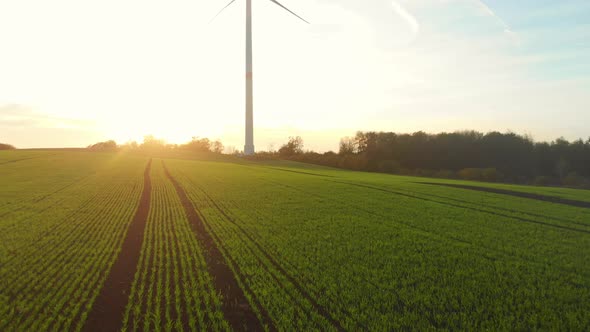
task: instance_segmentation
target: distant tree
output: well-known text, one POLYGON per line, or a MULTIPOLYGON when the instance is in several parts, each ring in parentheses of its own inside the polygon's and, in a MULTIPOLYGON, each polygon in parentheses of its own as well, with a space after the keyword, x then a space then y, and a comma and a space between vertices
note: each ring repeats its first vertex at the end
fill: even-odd
POLYGON ((221 141, 219 140, 217 140, 211 143, 211 150, 212 152, 220 154, 223 153, 224 149, 224 147, 221 141))
POLYGON ((552 182, 551 178, 547 176, 538 176, 533 180, 532 184, 538 186, 547 186, 551 184, 552 182))
POLYGON ((495 169, 497 168, 485 168, 481 173, 481 178, 483 181, 492 182, 496 182, 500 180, 501 176, 501 174, 495 169))
POLYGON ((183 145, 182 144, 182 148, 195 152, 211 152, 212 142, 207 138, 192 137, 191 141, 183 145))
POLYGON ((446 170, 439 170, 433 174, 434 177, 441 178, 450 179, 455 177, 455 175, 452 171, 446 170))
POLYGON ((120 147, 124 149, 129 149, 134 150, 138 148, 139 146, 137 142, 135 141, 129 141, 127 142, 120 147))
POLYGON ((581 187, 585 184, 586 180, 575 172, 570 172, 563 180, 563 185, 571 187, 581 187))
POLYGON ((107 141, 101 142, 88 146, 88 149, 98 151, 113 151, 117 149, 118 148, 117 143, 113 140, 109 140, 107 141))
POLYGON ((560 180, 563 180, 566 175, 568 172, 569 167, 568 163, 565 158, 561 157, 557 162, 555 168, 557 174, 560 180))
POLYGON ((295 136, 297 137, 289 137, 289 139, 288 143, 284 144, 279 150, 279 154, 282 156, 291 156, 303 153, 303 139, 299 136, 295 136))
POLYGON ((512 132, 501 133, 496 131, 485 133, 474 131, 461 131, 449 133, 429 134, 421 131, 410 134, 403 134, 391 132, 365 132, 359 131, 353 138, 345 137, 340 140, 340 149, 338 155, 294 152, 298 142, 293 142, 293 138, 279 150, 280 157, 323 165, 358 170, 413 175, 460 178, 480 181, 526 183, 547 183, 552 185, 581 183, 587 187, 590 180, 590 139, 570 142, 563 138, 559 138, 552 142, 535 142, 531 135, 519 135, 512 132))
POLYGON ((349 137, 345 137, 340 140, 339 149, 339 154, 342 155, 353 154, 357 152, 357 142, 355 138, 349 137))
POLYGON ((274 143, 269 143, 267 147, 267 152, 270 153, 274 153, 276 152, 275 145, 274 143))
POLYGON ((347 155, 342 157, 338 166, 338 167, 350 169, 359 171, 368 169, 367 168, 367 160, 365 156, 361 155, 347 155))
POLYGON ((16 149, 13 145, 2 143, 0 143, 0 150, 11 150, 16 149))
POLYGON ((147 150, 161 150, 165 149, 166 145, 165 141, 162 139, 158 139, 156 138, 152 135, 146 135, 148 136, 144 136, 144 138, 143 142, 140 146, 140 148, 147 150))
POLYGON ((388 173, 395 173, 399 172, 401 168, 398 162, 393 160, 384 160, 380 162, 379 161, 378 168, 379 172, 388 173))
POLYGON ((482 173, 480 169, 474 168, 467 168, 459 171, 458 174, 461 179, 473 181, 477 181, 481 180, 482 173))
POLYGON ((230 155, 238 155, 240 153, 238 149, 234 146, 228 146, 225 148, 225 152, 230 155))

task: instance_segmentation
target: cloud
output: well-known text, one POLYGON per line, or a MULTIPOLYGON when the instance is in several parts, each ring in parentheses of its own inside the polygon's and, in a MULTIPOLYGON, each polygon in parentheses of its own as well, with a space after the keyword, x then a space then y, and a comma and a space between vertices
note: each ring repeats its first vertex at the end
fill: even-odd
POLYGON ((19 104, 0 104, 0 141, 8 142, 22 148, 40 148, 63 147, 82 147, 100 141, 108 139, 104 134, 98 131, 93 128, 93 122, 85 120, 71 119, 36 112, 30 106, 19 104))
POLYGON ((82 129, 92 127, 93 121, 74 119, 68 119, 35 112, 34 110, 27 106, 18 104, 5 104, 0 106, 0 127, 8 127, 12 128, 21 127, 54 128, 61 128, 65 129, 69 128, 74 129, 82 129))

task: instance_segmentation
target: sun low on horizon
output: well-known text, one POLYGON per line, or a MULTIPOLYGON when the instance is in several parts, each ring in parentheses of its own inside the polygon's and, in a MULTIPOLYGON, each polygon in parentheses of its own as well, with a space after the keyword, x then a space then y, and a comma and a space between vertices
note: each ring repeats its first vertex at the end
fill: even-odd
POLYGON ((590 0, 0 0, 0 331, 126 332, 130 331, 590 331, 590 0))
MULTIPOLYGON (((520 2, 465 0, 374 1, 368 2, 325 0, 282 1, 286 6, 312 23, 307 25, 267 0, 253 0, 254 38, 254 110, 255 144, 260 150, 283 142, 290 136, 303 136, 309 148, 324 151, 337 149, 339 137, 352 135, 358 130, 412 131, 503 130, 527 133, 543 141, 562 136, 573 139, 587 136, 590 121, 588 96, 590 64, 588 42, 590 4, 584 1, 549 2, 527 1, 520 2)), ((237 1, 212 21, 226 1, 83 1, 63 0, 48 2, 27 0, 0 2, 0 37, 4 50, 0 56, 0 139, 21 147, 85 146, 100 140, 113 139, 121 143, 153 135, 172 143, 185 142, 196 136, 222 140, 227 145, 243 148, 245 88, 244 47, 245 1, 237 1)))

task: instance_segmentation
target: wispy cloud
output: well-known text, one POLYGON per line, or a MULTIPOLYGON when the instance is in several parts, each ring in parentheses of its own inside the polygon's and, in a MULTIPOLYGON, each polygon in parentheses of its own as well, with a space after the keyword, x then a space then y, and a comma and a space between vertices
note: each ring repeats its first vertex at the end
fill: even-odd
POLYGON ((34 127, 57 128, 87 128, 93 125, 93 122, 85 120, 63 118, 35 112, 28 106, 17 104, 5 104, 0 106, 0 127, 9 127, 13 128, 20 127, 34 127))

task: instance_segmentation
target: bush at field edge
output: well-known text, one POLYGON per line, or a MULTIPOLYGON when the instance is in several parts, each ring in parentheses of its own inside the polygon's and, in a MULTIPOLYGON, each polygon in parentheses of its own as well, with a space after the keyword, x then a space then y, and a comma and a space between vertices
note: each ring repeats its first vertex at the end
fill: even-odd
POLYGON ((0 150, 12 150, 16 149, 13 145, 2 143, 0 143, 0 150))

